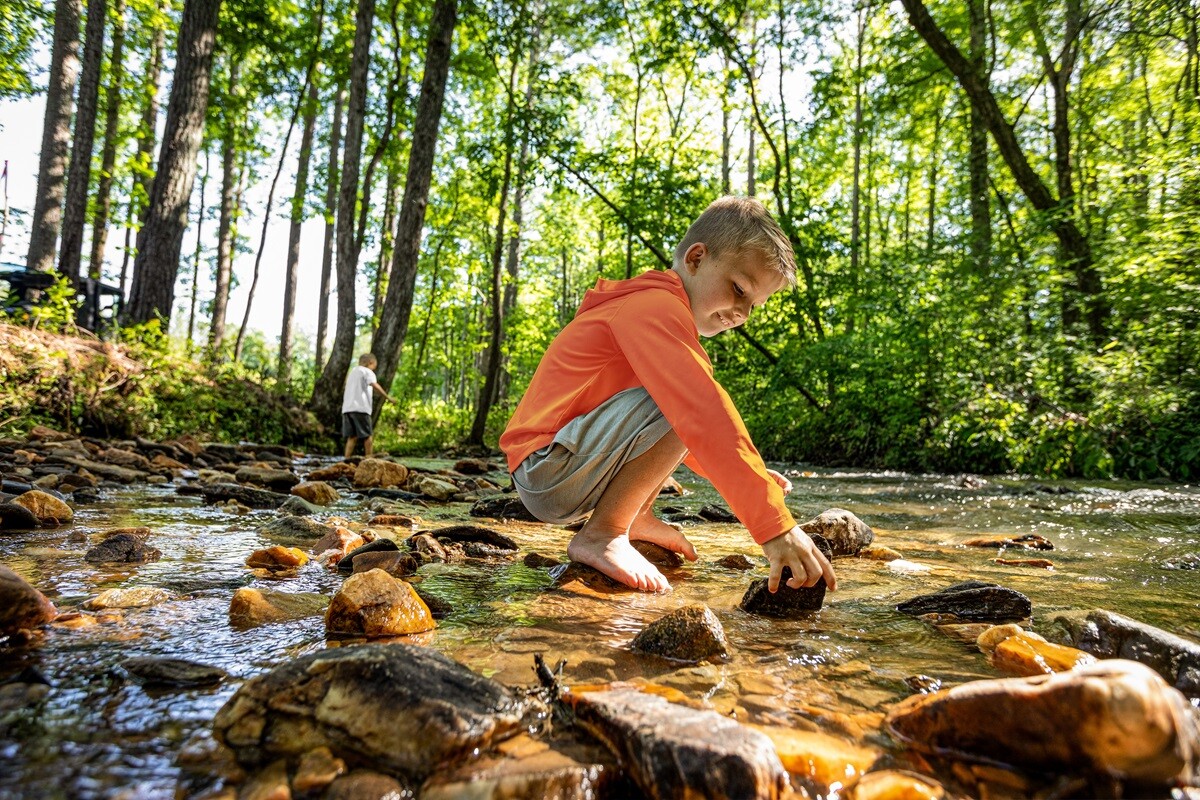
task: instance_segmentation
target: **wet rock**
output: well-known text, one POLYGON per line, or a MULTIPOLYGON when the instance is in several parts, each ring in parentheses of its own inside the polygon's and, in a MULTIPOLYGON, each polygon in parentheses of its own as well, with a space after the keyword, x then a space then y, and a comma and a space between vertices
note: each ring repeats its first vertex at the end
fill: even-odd
POLYGON ((1010 675, 1028 676, 1061 672, 1096 661, 1095 657, 1081 650, 1049 642, 1040 635, 1012 624, 991 627, 977 638, 976 643, 993 667, 1010 675))
POLYGON ((393 643, 328 649, 300 657, 246 682, 214 717, 215 738, 230 746, 243 764, 256 764, 281 756, 295 756, 324 745, 338 758, 365 762, 418 781, 441 766, 483 750, 545 718, 546 709, 530 697, 478 675, 430 648, 393 643))
POLYGON ((932 568, 928 565, 901 558, 897 558, 886 562, 888 570, 896 574, 910 576, 923 574, 932 572, 932 568))
POLYGON ((145 472, 151 472, 155 469, 148 458, 138 453, 115 447, 111 447, 96 454, 97 459, 109 464, 125 467, 145 472))
POLYGON ((757 565, 743 554, 730 554, 719 559, 716 563, 719 566, 726 569, 742 571, 752 569, 757 565))
POLYGON ((635 651, 648 653, 679 661, 696 662, 706 659, 727 658, 729 649, 723 628, 715 615, 705 604, 695 604, 675 610, 647 626, 632 641, 631 648, 635 651))
POLYGON ((322 800, 398 800, 402 798, 414 796, 412 791, 408 789, 393 777, 368 770, 360 769, 335 779, 322 796, 322 800))
POLYGON ((169 591, 156 587, 141 586, 143 587, 117 588, 105 590, 95 597, 83 602, 82 607, 89 610, 144 608, 160 604, 174 599, 174 595, 169 591))
POLYGON ((457 543, 478 542, 487 544, 502 550, 518 551, 518 547, 515 541, 509 537, 497 531, 482 526, 472 525, 456 525, 433 530, 421 531, 431 535, 440 541, 447 541, 457 543))
POLYGON ((471 516, 482 517, 490 517, 498 519, 509 519, 536 522, 541 521, 525 508, 517 494, 509 494, 484 498, 474 503, 469 512, 471 516))
POLYGON ((1191 698, 1200 698, 1200 643, 1138 621, 1109 611, 1097 609, 1089 611, 1066 612, 1052 615, 1047 635, 1050 640, 1081 649, 1102 659, 1119 658, 1137 661, 1153 669, 1170 684, 1191 698))
POLYGON ((364 540, 362 536, 343 527, 339 527, 328 532, 311 547, 311 552, 320 556, 327 564, 331 559, 334 567, 348 554, 354 550, 364 545, 364 540))
POLYGON ((1200 555, 1194 554, 1189 554, 1181 556, 1171 557, 1161 562, 1161 568, 1168 570, 1200 570, 1200 555))
POLYGON ((176 472, 187 469, 187 465, 178 460, 167 455, 159 451, 151 458, 149 463, 151 468, 157 470, 167 470, 172 472, 176 472))
POLYGON ((860 778, 852 787, 850 796, 855 800, 943 800, 951 795, 935 779, 905 770, 890 769, 867 773, 860 778))
POLYGON ((334 527, 302 516, 282 516, 256 529, 258 533, 263 536, 273 538, 287 538, 313 540, 319 540, 333 533, 334 527))
POLYGON ((328 747, 323 746, 307 751, 301 756, 292 781, 293 790, 302 795, 315 794, 326 787, 346 771, 345 761, 334 756, 328 747))
POLYGON ((854 744, 825 733, 773 726, 749 725, 752 729, 762 732, 770 739, 785 769, 806 791, 806 796, 827 797, 838 794, 840 788, 850 785, 876 762, 883 753, 875 749, 854 744))
POLYGON ((450 501, 459 491, 458 486, 451 482, 425 474, 417 474, 409 478, 406 484, 407 489, 441 502, 450 501))
POLYGON ((778 798, 788 785, 787 774, 768 736, 713 711, 701 711, 670 703, 661 697, 628 690, 587 693, 568 692, 563 699, 573 708, 577 723, 610 748, 641 789, 653 798, 736 798, 741 797, 778 798))
POLYGON ((685 493, 683 486, 673 477, 668 477, 659 491, 659 496, 683 496, 685 493))
POLYGON ((291 495, 279 506, 278 511, 283 514, 300 517, 304 517, 323 512, 323 508, 298 496, 291 495))
POLYGON ((918 596, 897 605, 896 609, 902 613, 912 616, 931 614, 946 615, 965 622, 1003 622, 1029 618, 1033 610, 1029 598, 1017 591, 994 584, 973 580, 955 584, 932 594, 918 596))
POLYGON ((399 487, 404 485, 408 479, 409 471, 404 465, 383 459, 365 458, 357 466, 352 481, 354 486, 360 488, 376 487, 381 488, 399 487))
POLYGON ((815 534, 823 537, 829 543, 834 557, 855 555, 874 541, 874 531, 854 514, 844 509, 833 508, 825 511, 813 519, 798 525, 802 530, 811 535, 815 534))
POLYGON ((367 523, 371 526, 375 526, 414 529, 417 524, 415 519, 408 516, 397 514, 376 514, 367 523))
POLYGON ((420 556, 424 561, 442 563, 447 562, 450 558, 447 549, 430 534, 416 534, 408 540, 409 547, 420 556))
POLYGON ((37 667, 27 667, 0 684, 0 718, 7 713, 34 707, 48 695, 53 687, 47 677, 37 667))
POLYGON ((244 587, 235 592, 231 601, 229 611, 229 622, 235 628, 246 629, 266 624, 316 616, 324 613, 328 605, 328 598, 318 593, 292 593, 244 587))
POLYGON ((233 500, 252 509, 272 509, 277 508, 287 500, 288 496, 275 492, 232 483, 220 483, 200 487, 205 503, 212 504, 233 500))
POLYGON ((562 563, 559 559, 533 552, 526 554, 523 560, 523 564, 528 567, 536 569, 543 569, 562 565, 562 563))
POLYGON ((249 776, 248 780, 242 785, 237 794, 237 800, 293 800, 289 786, 286 760, 279 759, 263 769, 249 776))
POLYGON ((469 558, 487 560, 510 560, 515 557, 516 551, 481 542, 466 542, 461 545, 464 555, 469 558))
POLYGON ((97 489, 89 486, 84 486, 74 490, 72 494, 72 500, 77 504, 89 504, 99 502, 101 495, 97 489))
POLYGON ((304 552, 297 548, 278 546, 266 548, 254 551, 246 560, 246 566, 255 569, 261 569, 271 572, 281 572, 294 570, 305 565, 309 561, 308 557, 304 552))
POLYGON ((905 678, 904 683, 912 692, 920 694, 929 694, 941 690, 942 680, 925 675, 913 675, 905 678))
POLYGON ((894 735, 918 751, 942 755, 956 753, 1008 764, 1017 768, 1058 773, 1079 771, 1159 786, 1195 780, 1200 764, 1200 721, 1185 697, 1146 666, 1123 660, 1112 660, 1082 666, 1063 673, 1025 678, 975 681, 932 694, 908 698, 887 713, 887 726, 894 735))
POLYGON ((1055 548, 1052 542, 1037 534, 1030 533, 1015 537, 976 537, 962 542, 963 546, 986 548, 1006 548, 1011 547, 1038 550, 1054 550, 1055 548))
POLYGON ((264 487, 277 492, 286 493, 300 482, 299 478, 290 471, 264 467, 248 466, 241 466, 235 474, 235 479, 240 483, 246 483, 264 487))
POLYGON ((320 481, 306 481, 297 484, 291 488, 291 494, 319 506, 325 506, 337 502, 340 498, 339 492, 327 483, 320 481))
POLYGON ((130 535, 143 541, 147 541, 153 532, 149 527, 143 526, 127 527, 112 529, 101 534, 101 540, 107 539, 119 535, 130 535))
POLYGON ((718 523, 738 523, 738 518, 729 510, 725 507, 713 504, 706 504, 699 509, 698 515, 706 521, 718 523))
POLYGON ((461 459, 454 464, 455 471, 465 475, 482 475, 489 471, 490 468, 487 462, 481 459, 468 458, 461 459))
POLYGON ((400 549, 395 542, 389 539, 382 538, 358 546, 347 553, 337 564, 337 571, 344 574, 349 574, 355 571, 353 561, 356 556, 368 553, 396 552, 400 549))
POLYGON ((308 473, 306 477, 307 481, 322 481, 322 482, 343 480, 352 481, 357 469, 357 465, 342 461, 325 467, 316 469, 308 473))
POLYGON ((143 540, 134 535, 124 533, 110 536, 88 550, 84 556, 85 560, 91 563, 145 563, 159 560, 162 554, 159 550, 146 544, 143 540))
POLYGON ((326 629, 329 634, 374 637, 405 635, 432 630, 437 626, 428 608, 408 582, 397 579, 383 571, 377 569, 351 575, 332 599, 326 614, 326 629))
POLYGON ((573 594, 597 597, 606 597, 616 593, 637 591, 614 580, 588 565, 578 562, 572 561, 558 567, 551 568, 550 573, 554 580, 554 589, 573 594))
MULTIPOLYGON (((395 577, 402 578, 414 574, 420 566, 417 560, 412 554, 394 551, 384 552, 367 552, 356 555, 352 558, 352 572, 357 573, 365 572, 375 569, 380 569, 395 577)), ((437 617, 436 612, 432 616, 437 617)))
POLYGON ((519 798, 556 798, 560 800, 592 798, 618 798, 634 796, 635 787, 617 784, 621 774, 611 755, 602 747, 558 738, 550 744, 521 734, 501 744, 495 752, 433 776, 421 788, 419 796, 424 800, 515 800, 519 798))
POLYGON ((11 503, 24 507, 34 514, 41 525, 47 527, 63 525, 69 523, 73 520, 73 511, 64 501, 40 490, 35 489, 24 493, 15 498, 11 503))
POLYGON ((858 557, 863 559, 888 562, 902 559, 903 555, 897 551, 887 547, 874 544, 863 548, 858 554, 858 557))
MULTIPOLYGON (((810 612, 819 610, 822 606, 827 586, 823 575, 813 587, 790 588, 787 584, 792 575, 791 570, 784 566, 778 590, 773 595, 768 588, 768 578, 761 578, 754 581, 746 591, 739 606, 742 610, 755 615, 779 618, 794 618, 804 616, 810 612)), ((810 534, 814 543, 827 558, 832 558, 830 545, 818 534, 810 534)))
POLYGON ((997 564, 1009 566, 1022 566, 1040 569, 1054 569, 1054 563, 1047 559, 1014 559, 996 558, 991 561, 997 564))
POLYGON ((365 491, 367 497, 375 499, 400 501, 412 503, 424 503, 424 499, 422 495, 415 493, 398 489, 382 488, 370 488, 365 491))
POLYGON ((68 455, 59 457, 62 462, 85 470, 104 479, 126 484, 143 481, 148 477, 146 472, 121 466, 101 462, 82 457, 68 455))
POLYGON ((684 562, 683 556, 655 543, 635 540, 632 544, 633 548, 641 554, 656 567, 670 569, 679 568, 684 562))
POLYGON ((18 530, 29 530, 39 527, 40 523, 38 517, 30 510, 23 505, 9 502, 0 504, 0 530, 7 531, 18 530))
POLYGON ((213 685, 220 683, 228 676, 224 669, 210 665, 183 659, 158 657, 134 657, 121 661, 121 667, 141 680, 144 684, 159 686, 175 686, 179 687, 213 685))
POLYGON ((0 636, 8 636, 35 629, 54 620, 57 615, 54 605, 39 591, 8 567, 0 564, 0 636))

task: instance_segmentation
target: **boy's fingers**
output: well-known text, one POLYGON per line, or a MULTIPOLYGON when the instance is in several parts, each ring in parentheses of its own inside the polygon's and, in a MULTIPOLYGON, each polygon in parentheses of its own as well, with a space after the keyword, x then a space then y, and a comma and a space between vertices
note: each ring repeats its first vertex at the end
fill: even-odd
POLYGON ((768 582, 768 589, 770 593, 774 593, 778 590, 780 581, 782 574, 782 564, 775 561, 771 561, 770 566, 770 570, 768 582))

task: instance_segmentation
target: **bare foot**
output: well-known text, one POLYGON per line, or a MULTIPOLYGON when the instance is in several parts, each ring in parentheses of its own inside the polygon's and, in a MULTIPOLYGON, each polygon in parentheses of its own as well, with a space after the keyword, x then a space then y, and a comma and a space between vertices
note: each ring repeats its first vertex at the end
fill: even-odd
POLYGON ((629 537, 624 534, 617 534, 597 529, 593 526, 586 526, 571 539, 566 552, 571 560, 586 564, 624 585, 646 592, 665 592, 671 589, 670 584, 658 569, 632 547, 629 537))
POLYGON ((694 547, 680 530, 658 519, 650 513, 636 517, 630 527, 629 539, 650 542, 683 556, 690 561, 696 561, 698 556, 694 547))

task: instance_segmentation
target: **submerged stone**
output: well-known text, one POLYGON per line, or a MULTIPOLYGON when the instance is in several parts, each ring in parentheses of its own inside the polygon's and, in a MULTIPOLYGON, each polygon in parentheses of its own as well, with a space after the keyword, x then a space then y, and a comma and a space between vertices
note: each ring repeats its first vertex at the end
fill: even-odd
POLYGON ((144 683, 152 685, 187 686, 213 685, 219 683, 227 677, 225 670, 214 666, 182 659, 154 657, 135 657, 121 661, 121 666, 144 683))
POLYGON ((260 764, 279 757, 295 757, 320 746, 328 747, 334 756, 350 761, 368 763, 418 782, 435 770, 518 733, 545 716, 547 709, 527 696, 481 676, 432 649, 391 643, 334 648, 296 658, 269 672, 247 681, 214 717, 214 737, 233 749, 241 764, 260 764))
POLYGON ((473 542, 490 545, 500 550, 517 551, 519 547, 511 537, 487 527, 475 525, 454 525, 438 529, 420 531, 423 533, 431 535, 440 541, 446 541, 463 544, 473 542))
POLYGON ((277 508, 287 500, 288 495, 233 483, 219 483, 200 487, 201 493, 206 503, 211 504, 233 501, 253 509, 272 509, 277 508))
POLYGON ((1022 769, 1062 773, 1081 772, 1159 786, 1194 781, 1200 774, 1200 721, 1187 699, 1149 668, 1131 661, 1112 660, 1085 665, 1063 673, 1033 677, 975 681, 927 695, 910 697, 889 711, 886 721, 891 733, 918 751, 941 755, 956 754, 1004 763, 1022 769))
POLYGON ((95 597, 83 602, 82 607, 88 610, 143 608, 153 606, 174 599, 174 595, 170 591, 157 587, 141 586, 143 587, 116 588, 105 590, 95 597))
POLYGON ((1028 676, 1061 672, 1096 661, 1094 656, 1081 650, 1049 642, 1041 636, 1011 623, 992 627, 978 636, 976 642, 978 647, 988 658, 990 665, 1001 671, 1016 676, 1028 676))
POLYGON ((897 605, 896 609, 902 613, 912 616, 931 614, 948 615, 965 622, 1002 622, 1028 618, 1033 611, 1029 598, 1017 591, 994 584, 973 580, 955 584, 931 594, 918 596, 897 605))
POLYGON ((160 560, 162 554, 158 549, 148 546, 139 536, 127 533, 119 533, 108 537, 87 551, 84 557, 86 561, 93 563, 143 563, 160 560))
POLYGON ((769 737, 713 711, 701 711, 671 703, 661 697, 630 690, 587 693, 568 692, 563 699, 574 709, 576 722, 608 747, 642 790, 652 798, 779 798, 788 786, 788 776, 769 737))
POLYGON ((378 637, 406 635, 433 630, 436 624, 429 609, 410 584, 398 579, 378 568, 365 572, 351 575, 332 599, 326 614, 327 633, 333 634, 378 637))
POLYGON ((630 796, 637 790, 630 786, 617 784, 622 775, 611 755, 600 746, 564 741, 559 737, 551 744, 521 734, 501 744, 494 753, 433 776, 422 785, 419 796, 424 800, 517 800, 521 798, 556 798, 560 800, 595 798, 617 798, 630 796))
POLYGON ((517 494, 508 494, 484 498, 473 504, 469 512, 471 516, 538 522, 540 521, 530 512, 525 507, 517 494))
POLYGON ((235 592, 231 601, 229 611, 229 623, 236 628, 245 629, 271 623, 316 616, 324 613, 329 603, 328 597, 318 593, 292 593, 246 587, 242 587, 235 592))
POLYGON ((966 540, 962 544, 969 547, 996 548, 1003 548, 1012 547, 1039 550, 1054 550, 1055 548, 1052 542, 1037 534, 1030 533, 1015 537, 979 537, 966 540))
MULTIPOLYGON (((784 566, 777 591, 773 595, 768 589, 768 578, 757 579, 748 588, 739 605, 742 610, 755 615, 779 618, 794 618, 821 609, 827 588, 823 575, 814 586, 794 589, 786 584, 792 576, 791 570, 784 566)), ((832 552, 828 543, 818 534, 810 534, 814 543, 827 558, 832 559, 832 552)))
POLYGON ((247 483, 261 486, 279 492, 287 492, 301 481, 291 471, 264 467, 244 466, 239 468, 235 474, 235 479, 240 483, 247 483))
POLYGON ((728 656, 728 645, 723 628, 714 613, 704 604, 696 604, 677 609, 647 626, 636 636, 631 644, 633 650, 680 661, 697 662, 707 658, 723 658, 728 656))

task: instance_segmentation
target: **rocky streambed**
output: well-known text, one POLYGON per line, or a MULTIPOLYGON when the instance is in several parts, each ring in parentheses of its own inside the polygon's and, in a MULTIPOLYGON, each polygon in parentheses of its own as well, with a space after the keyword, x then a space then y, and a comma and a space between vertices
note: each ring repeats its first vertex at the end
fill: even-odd
POLYGON ((106 442, 38 428, 25 441, 0 440, 0 797, 491 798, 1192 796, 1200 779, 1200 493, 1190 487, 844 472, 788 471, 797 487, 788 503, 834 556, 841 589, 769 595, 764 558, 706 485, 683 470, 657 506, 697 544, 701 561, 686 564, 669 552, 647 547, 675 588, 655 597, 626 591, 591 570, 561 562, 571 531, 528 520, 497 461, 482 459, 323 460, 274 446, 213 444, 197 440, 106 442))

